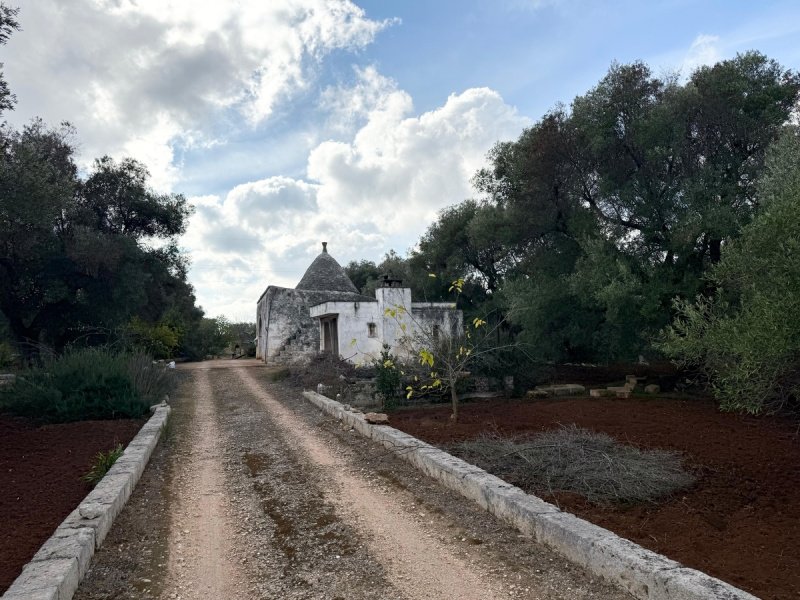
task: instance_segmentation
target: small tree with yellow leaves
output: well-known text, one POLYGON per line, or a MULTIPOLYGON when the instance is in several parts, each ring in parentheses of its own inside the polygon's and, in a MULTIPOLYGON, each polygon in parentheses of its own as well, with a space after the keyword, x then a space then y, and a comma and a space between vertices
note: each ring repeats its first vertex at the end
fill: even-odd
MULTIPOLYGON (((416 394, 439 391, 446 394, 449 390, 452 409, 451 420, 457 423, 459 414, 459 398, 457 388, 459 381, 468 376, 470 367, 479 356, 498 351, 501 347, 494 343, 496 330, 500 323, 490 329, 485 319, 475 318, 460 331, 442 332, 434 325, 418 322, 407 312, 388 308, 386 314, 395 318, 400 322, 402 330, 408 332, 402 341, 409 355, 413 356, 420 366, 412 381, 405 387, 407 400, 416 394), (404 318, 413 322, 413 327, 407 327, 404 318)), ((451 283, 449 290, 456 295, 460 294, 465 283, 463 279, 457 279, 451 283)))

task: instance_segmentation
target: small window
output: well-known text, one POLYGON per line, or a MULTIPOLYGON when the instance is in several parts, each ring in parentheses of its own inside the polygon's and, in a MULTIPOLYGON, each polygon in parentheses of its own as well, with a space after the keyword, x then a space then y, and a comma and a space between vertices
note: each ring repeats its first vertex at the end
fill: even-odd
POLYGON ((375 323, 368 323, 368 337, 373 338, 377 337, 377 327, 375 323))

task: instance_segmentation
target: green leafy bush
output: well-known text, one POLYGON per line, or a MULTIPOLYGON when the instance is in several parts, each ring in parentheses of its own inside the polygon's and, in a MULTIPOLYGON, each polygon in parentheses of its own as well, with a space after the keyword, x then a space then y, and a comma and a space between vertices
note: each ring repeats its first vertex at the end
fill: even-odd
POLYGON ((180 341, 181 333, 179 329, 163 323, 149 324, 135 316, 128 325, 124 332, 133 348, 138 348, 159 359, 167 359, 173 355, 180 341))
POLYGON ((401 373, 397 362, 397 358, 390 353, 389 348, 385 344, 379 358, 375 361, 374 365, 376 373, 376 388, 383 401, 383 406, 384 410, 391 410, 396 408, 398 398, 400 393, 401 373))
POLYGON ((83 480, 94 486, 99 483, 123 453, 124 450, 122 444, 117 444, 114 448, 106 452, 99 452, 95 455, 94 462, 89 472, 81 478, 83 480))
POLYGON ((154 365, 147 355, 113 351, 106 348, 88 348, 68 351, 61 356, 44 359, 42 365, 20 373, 13 385, 7 386, 0 392, 0 411, 51 423, 96 419, 139 418, 146 414, 150 405, 158 402, 174 386, 174 375, 161 365, 154 365))
POLYGON ((766 174, 759 186, 761 211, 749 226, 743 229, 741 238, 727 248, 720 263, 712 270, 709 280, 715 290, 714 294, 699 297, 692 301, 676 300, 677 317, 665 332, 661 347, 669 355, 684 366, 696 367, 707 379, 713 392, 723 409, 754 413, 778 411, 790 402, 800 400, 800 218, 800 139, 797 128, 789 130, 770 152, 766 174))

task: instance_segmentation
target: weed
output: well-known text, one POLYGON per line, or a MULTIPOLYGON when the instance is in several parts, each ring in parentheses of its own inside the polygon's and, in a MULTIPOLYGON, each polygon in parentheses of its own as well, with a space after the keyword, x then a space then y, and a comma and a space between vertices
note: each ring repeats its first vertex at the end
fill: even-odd
POLYGON ((122 454, 124 449, 122 444, 118 443, 114 448, 106 452, 98 452, 95 456, 90 471, 81 478, 93 486, 97 485, 111 468, 122 454))

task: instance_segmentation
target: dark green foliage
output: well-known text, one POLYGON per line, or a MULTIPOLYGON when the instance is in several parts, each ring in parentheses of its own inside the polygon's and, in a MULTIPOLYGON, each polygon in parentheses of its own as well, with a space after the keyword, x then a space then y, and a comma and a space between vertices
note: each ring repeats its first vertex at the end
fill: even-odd
MULTIPOLYGON (((18 8, 11 8, 4 3, 0 2, 0 45, 5 45, 13 32, 20 29, 20 26, 17 17, 19 10, 18 8)), ((10 91, 2 73, 2 63, 0 63, 0 115, 3 111, 12 109, 16 101, 15 97, 10 91)))
POLYGON ((345 266, 344 270, 348 277, 358 290, 363 294, 369 294, 370 290, 374 291, 377 280, 381 277, 381 272, 377 265, 372 261, 362 260, 360 261, 352 261, 345 266))
POLYGON ((167 238, 181 234, 185 231, 186 219, 192 212, 182 195, 157 194, 148 187, 149 173, 144 165, 131 158, 125 158, 118 163, 107 156, 95 160, 93 171, 81 187, 81 193, 76 210, 75 221, 95 231, 122 235, 136 239, 147 236, 167 238))
POLYGON ((20 372, 14 384, 0 388, 0 411, 44 422, 54 423, 96 419, 139 418, 146 414, 152 404, 158 403, 174 384, 174 376, 161 365, 154 365, 148 356, 114 351, 104 348, 67 350, 61 357, 43 359, 43 365, 20 372))
POLYGON ((227 328, 228 347, 233 354, 237 345, 239 349, 238 354, 249 357, 255 357, 256 353, 255 336, 256 338, 256 323, 252 322, 239 322, 235 323, 228 323, 227 328))
POLYGON ((401 279, 405 287, 411 287, 413 298, 430 301, 437 300, 443 297, 436 285, 432 283, 428 277, 428 271, 420 270, 418 265, 413 264, 399 255, 393 250, 390 250, 379 264, 369 261, 352 261, 344 267, 344 271, 361 293, 374 298, 375 289, 379 286, 383 277, 387 275, 394 279, 401 279))
POLYGON ((94 462, 90 470, 82 479, 94 487, 101 481, 124 451, 122 444, 117 444, 114 448, 106 452, 99 452, 95 455, 94 462))
POLYGON ((612 65, 604 79, 568 107, 559 105, 515 141, 498 144, 489 155, 489 166, 476 174, 474 184, 481 197, 444 210, 422 239, 409 261, 416 271, 435 273, 440 284, 462 276, 466 281, 458 303, 468 317, 493 312, 498 323, 506 316, 510 325, 501 332, 525 343, 532 356, 544 361, 589 362, 627 361, 658 353, 651 342, 674 315, 673 297, 691 298, 707 289, 706 274, 759 211, 762 204, 756 182, 763 170, 767 148, 778 138, 798 100, 800 77, 757 52, 750 52, 696 71, 684 84, 674 77, 656 78, 645 64, 612 65))
POLYGON ((800 400, 800 217, 800 138, 797 128, 790 128, 770 152, 766 172, 759 184, 761 210, 738 239, 726 247, 721 261, 711 270, 708 280, 713 293, 698 296, 694 301, 680 300, 675 303, 677 317, 665 332, 662 349, 683 364, 700 369, 724 409, 755 413, 775 411, 800 400))
POLYGON ((100 160, 84 182, 79 178, 73 158, 72 131, 67 125, 57 129, 47 128, 41 121, 35 121, 20 132, 2 131, 4 153, 0 157, 0 300, 0 306, 12 338, 24 349, 46 345, 58 350, 75 341, 92 344, 110 341, 135 319, 151 327, 165 326, 186 331, 202 314, 194 305, 193 290, 186 280, 187 263, 172 237, 182 232, 189 212, 182 197, 157 195, 147 187, 147 173, 143 166, 129 158, 118 164, 106 158, 100 160), (156 249, 139 242, 145 236, 160 237, 165 244, 156 249))
POLYGON ((229 323, 223 318, 208 318, 204 317, 185 333, 181 349, 181 353, 190 360, 202 360, 209 356, 220 356, 224 354, 229 342, 227 327, 229 323))

